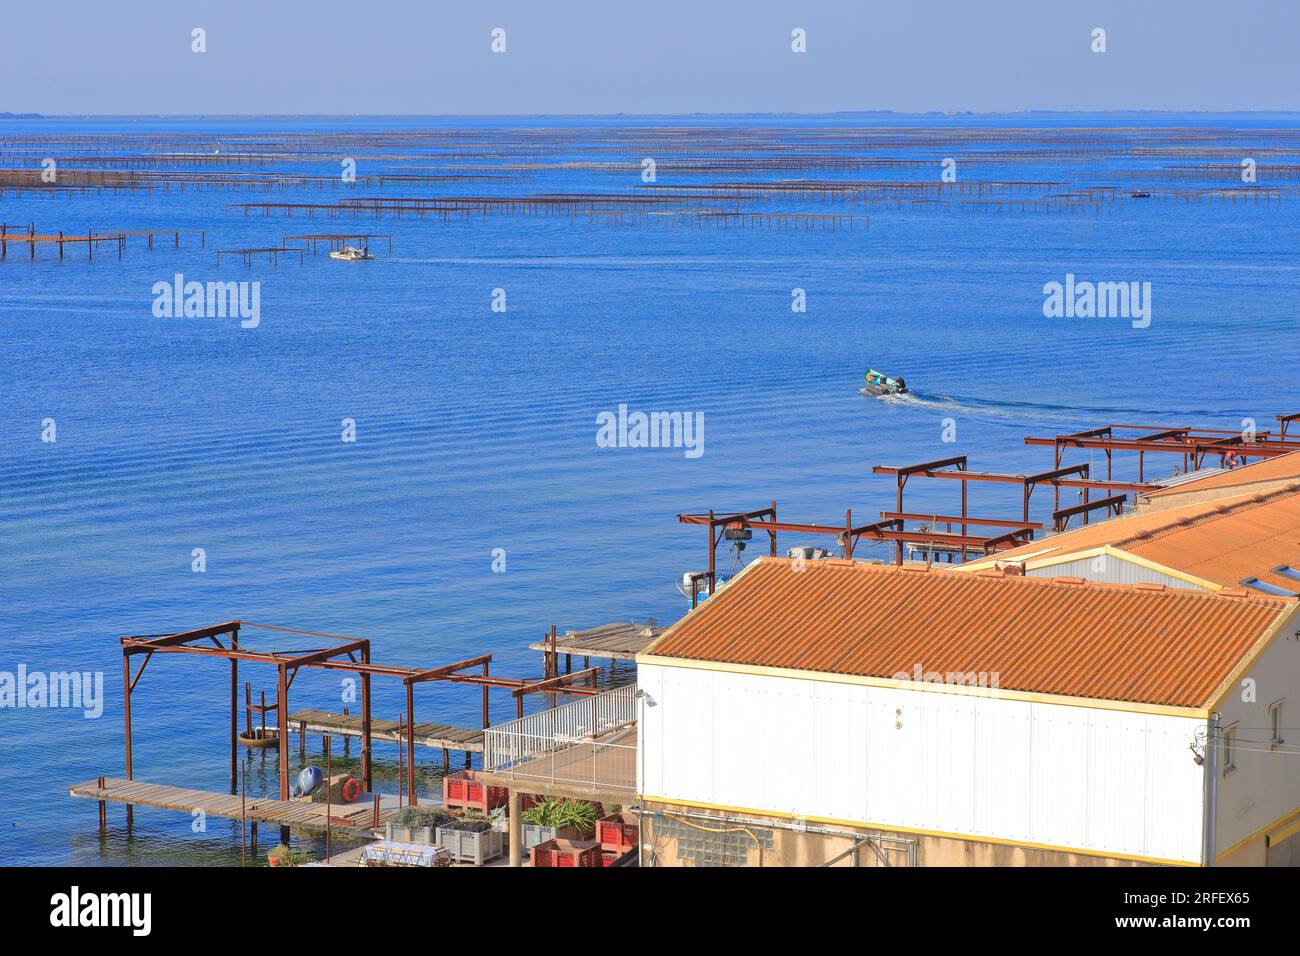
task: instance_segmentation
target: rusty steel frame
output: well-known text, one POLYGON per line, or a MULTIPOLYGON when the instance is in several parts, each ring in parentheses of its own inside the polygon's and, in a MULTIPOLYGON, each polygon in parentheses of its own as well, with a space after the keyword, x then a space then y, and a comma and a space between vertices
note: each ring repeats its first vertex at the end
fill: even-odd
POLYGON ((1280 414, 1275 416, 1279 424, 1279 438, 1285 440, 1287 436, 1289 426, 1297 421, 1300 421, 1300 412, 1288 414, 1280 414))
POLYGON ((1089 502, 1088 501, 1053 512, 1053 518, 1054 530, 1058 532, 1066 530, 1072 517, 1083 514, 1084 524, 1089 523, 1089 516, 1092 511, 1103 509, 1109 510, 1113 516, 1120 516, 1128 495, 1120 494, 1089 502))
POLYGON ((1145 454, 1150 453, 1183 454, 1185 471, 1200 469, 1208 455, 1218 454, 1222 466, 1230 453, 1243 459, 1272 457, 1300 450, 1300 441, 1287 440, 1288 425, 1300 418, 1300 412, 1288 415, 1276 415, 1281 432, 1275 437, 1270 431, 1256 432, 1249 442, 1241 431, 1182 426, 1175 427, 1111 423, 1084 431, 1047 437, 1031 436, 1024 438, 1025 445, 1053 447, 1055 463, 1059 468, 1067 448, 1102 450, 1106 453, 1108 481, 1112 475, 1113 453, 1117 451, 1134 451, 1138 453, 1138 479, 1141 484, 1145 477, 1145 454), (1141 433, 1130 437, 1125 433, 1141 433))
MULTIPOLYGON (((1154 487, 1146 484, 1092 479, 1088 464, 1062 466, 1058 460, 1053 470, 1028 475, 970 471, 968 456, 961 455, 907 466, 875 466, 872 473, 896 476, 896 510, 881 514, 913 514, 904 509, 904 491, 909 479, 915 477, 961 481, 961 514, 938 519, 961 525, 962 536, 968 537, 968 526, 973 524, 1014 527, 1028 533, 1024 540, 1032 540, 1033 531, 1042 529, 1042 525, 1029 519, 1032 494, 1040 485, 1049 484, 1053 487, 1053 513, 1059 509, 1059 491, 1062 487, 1083 489, 1086 503, 1090 491, 1129 492, 1148 490, 1154 487), (1017 484, 1022 488, 1022 513, 1020 520, 972 519, 969 512, 968 486, 970 482, 1017 484)), ((899 541, 895 563, 903 561, 903 542, 899 541)), ((1000 540, 984 539, 986 554, 990 545, 1002 544, 1000 540)), ((963 560, 966 555, 965 545, 963 549, 963 560)))
POLYGON ((547 679, 513 690, 512 694, 516 702, 516 717, 521 720, 524 715, 524 698, 531 693, 547 693, 553 708, 556 704, 556 697, 558 693, 574 692, 574 688, 580 686, 579 682, 586 681, 586 686, 581 689, 587 697, 599 693, 597 682, 599 668, 587 668, 583 670, 570 672, 563 675, 554 674, 547 679))
MULTIPOLYGON (((980 551, 985 554, 1026 543, 1041 526, 1031 522, 966 519, 960 535, 948 532, 905 530, 905 521, 911 518, 904 513, 882 513, 882 520, 863 525, 854 525, 851 509, 845 511, 844 525, 784 522, 776 520, 776 501, 770 507, 747 512, 720 514, 713 510, 706 513, 676 515, 679 523, 707 526, 709 530, 709 570, 692 575, 692 607, 697 606, 700 582, 707 584, 707 595, 713 595, 716 584, 716 550, 727 528, 745 528, 769 534, 771 556, 777 556, 777 534, 781 531, 802 534, 834 534, 845 558, 852 559, 855 544, 863 538, 878 542, 896 542, 898 551, 897 563, 901 563, 904 543, 921 543, 940 544, 980 551), (993 536, 970 535, 966 526, 972 524, 1013 528, 1009 532, 993 536)), ((937 463, 913 468, 935 467, 937 463)), ((965 510, 965 497, 963 484, 963 510, 965 510)))
MULTIPOLYGON (((238 792, 238 666, 241 661, 276 666, 276 703, 264 708, 277 711, 280 800, 289 800, 288 693, 300 667, 356 672, 361 678, 362 718, 362 785, 367 793, 372 789, 371 676, 400 677, 406 690, 406 727, 414 726, 414 685, 432 680, 481 686, 483 727, 489 726, 489 688, 509 689, 517 696, 520 711, 524 694, 545 688, 553 701, 556 694, 589 696, 598 692, 593 674, 589 686, 579 686, 575 681, 589 672, 567 675, 565 680, 535 680, 494 676, 489 672, 492 655, 486 654, 434 668, 417 668, 373 663, 370 639, 355 639, 235 620, 216 625, 165 635, 128 636, 120 638, 123 656, 125 778, 133 780, 133 732, 131 708, 132 695, 148 663, 156 653, 175 653, 227 659, 230 663, 230 696, 231 794, 238 792), (256 651, 239 647, 240 628, 250 628, 323 638, 337 642, 331 646, 291 651, 256 651), (131 658, 143 654, 143 660, 133 673, 131 658), (480 668, 479 673, 463 673, 470 668, 480 668), (212 647, 192 642, 211 641, 212 647)), ((408 731, 405 742, 407 767, 413 766, 414 735, 408 731)), ((407 772, 407 796, 413 806, 416 800, 414 773, 407 772)), ((132 823, 133 807, 127 804, 127 823, 132 823)))

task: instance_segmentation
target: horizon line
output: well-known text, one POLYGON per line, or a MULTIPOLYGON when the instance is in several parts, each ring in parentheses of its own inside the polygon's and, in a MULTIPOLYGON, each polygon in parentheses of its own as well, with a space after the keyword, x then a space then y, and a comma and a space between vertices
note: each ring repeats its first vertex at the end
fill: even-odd
POLYGON ((1300 116, 1300 110, 1276 109, 1226 110, 1210 109, 1129 108, 1078 110, 1042 108, 1027 108, 1015 110, 932 110, 917 112, 882 109, 801 112, 797 111, 675 112, 566 112, 544 113, 482 112, 476 113, 319 113, 315 112, 231 113, 50 113, 0 111, 0 119, 281 119, 457 119, 640 118, 651 119, 717 117, 725 118, 742 117, 833 117, 878 116, 929 118, 1021 116, 1028 115, 1093 116, 1105 115, 1248 116, 1300 116))

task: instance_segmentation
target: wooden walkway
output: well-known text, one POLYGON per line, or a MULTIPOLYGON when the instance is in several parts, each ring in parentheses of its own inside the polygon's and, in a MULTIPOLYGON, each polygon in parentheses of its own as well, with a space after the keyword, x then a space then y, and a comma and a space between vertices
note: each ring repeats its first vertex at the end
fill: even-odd
MULTIPOLYGON (((164 809, 187 813, 197 810, 214 817, 320 830, 325 830, 327 805, 304 797, 282 802, 278 799, 249 797, 241 810, 241 796, 131 780, 104 777, 104 787, 94 780, 69 787, 69 795, 73 797, 164 809)), ((381 827, 396 812, 391 808, 380 808, 376 823, 374 802, 332 805, 330 827, 367 835, 377 826, 381 827)))
MULTIPOLYGON (((666 629, 658 626, 616 622, 583 630, 570 630, 557 637, 556 654, 575 655, 608 659, 632 660, 666 629)), ((544 653, 550 649, 546 641, 529 644, 530 649, 544 653)))
MULTIPOLYGON (((484 731, 439 724, 416 722, 412 728, 415 743, 423 746, 469 752, 483 752, 484 731)), ((357 715, 343 715, 315 709, 304 709, 288 714, 290 732, 309 732, 361 738, 361 717, 357 715)), ((371 739, 394 742, 405 741, 407 733, 396 720, 371 719, 371 739), (399 739, 399 728, 402 732, 399 739)))
POLYGON ((604 803, 623 804, 636 794, 638 729, 634 725, 621 727, 607 734, 539 755, 501 770, 478 772, 477 779, 487 784, 506 787, 523 793, 543 794, 575 799, 597 799, 604 803))

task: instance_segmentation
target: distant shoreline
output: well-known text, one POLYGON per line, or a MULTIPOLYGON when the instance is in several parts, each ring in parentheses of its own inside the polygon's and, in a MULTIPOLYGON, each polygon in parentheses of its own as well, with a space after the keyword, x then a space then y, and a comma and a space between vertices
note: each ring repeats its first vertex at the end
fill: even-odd
POLYGON ((811 118, 850 119, 854 118, 947 119, 1079 117, 1256 117, 1300 117, 1300 111, 1282 110, 1169 110, 1147 109, 1080 110, 1026 109, 1010 111, 931 111, 918 113, 887 110, 816 112, 744 112, 640 113, 492 113, 436 114, 405 113, 389 114, 272 113, 268 114, 240 113, 172 114, 168 113, 74 113, 70 114, 0 113, 0 119, 96 120, 228 120, 323 119, 332 120, 387 119, 473 120, 486 119, 654 119, 748 119, 811 118))

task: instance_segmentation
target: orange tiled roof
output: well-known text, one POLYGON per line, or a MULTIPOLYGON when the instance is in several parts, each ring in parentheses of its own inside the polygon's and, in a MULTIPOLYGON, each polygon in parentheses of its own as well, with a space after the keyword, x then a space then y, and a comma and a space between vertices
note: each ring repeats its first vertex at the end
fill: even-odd
POLYGON ((1288 590, 1300 590, 1300 582, 1271 573, 1282 564, 1300 567, 1300 487, 1288 487, 1262 493, 1181 506, 1161 511, 1132 514, 1095 523, 999 553, 996 558, 972 563, 968 568, 987 567, 995 561, 1024 560, 1058 556, 1107 546, 1226 587, 1237 587, 1250 576, 1288 590))
POLYGON ((799 572, 785 559, 761 558, 647 648, 646 655, 882 678, 921 672, 996 673, 1000 689, 1168 706, 1201 707, 1267 630, 1297 606, 1294 600, 1163 588, 1086 583, 1078 579, 1046 579, 929 569, 922 565, 866 565, 840 560, 807 562, 799 572))
POLYGON ((1151 498, 1217 489, 1227 489, 1259 483, 1292 479, 1300 480, 1300 451, 1265 459, 1234 469, 1214 473, 1199 479, 1193 479, 1151 492, 1145 493, 1142 497, 1151 498))

